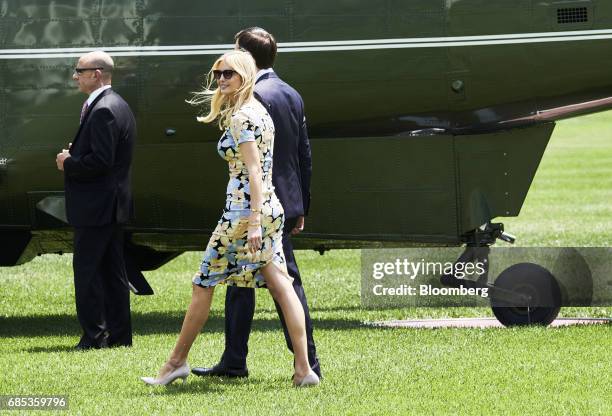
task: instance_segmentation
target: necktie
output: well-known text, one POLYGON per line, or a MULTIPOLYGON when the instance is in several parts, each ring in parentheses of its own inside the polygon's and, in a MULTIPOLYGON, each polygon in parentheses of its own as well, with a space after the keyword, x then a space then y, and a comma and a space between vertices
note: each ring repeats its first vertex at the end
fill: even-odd
POLYGON ((84 122, 83 121, 84 115, 85 115, 88 108, 88 103, 86 99, 82 107, 80 118, 80 123, 84 122))

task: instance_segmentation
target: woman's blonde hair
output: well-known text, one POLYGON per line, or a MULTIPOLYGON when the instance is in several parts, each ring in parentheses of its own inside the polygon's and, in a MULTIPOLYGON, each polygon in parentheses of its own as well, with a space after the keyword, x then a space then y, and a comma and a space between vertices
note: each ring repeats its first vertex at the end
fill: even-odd
POLYGON ((202 91, 193 93, 193 97, 186 102, 193 105, 210 104, 210 112, 205 116, 197 117, 198 122, 209 123, 218 118, 218 123, 221 130, 230 125, 231 116, 239 110, 243 104, 252 98, 257 70, 254 60, 248 52, 240 51, 229 51, 216 60, 207 76, 207 82, 202 91), (235 71, 242 78, 242 84, 235 92, 233 96, 234 100, 226 95, 221 94, 219 87, 212 89, 215 79, 212 71, 218 69, 222 62, 224 62, 235 71))

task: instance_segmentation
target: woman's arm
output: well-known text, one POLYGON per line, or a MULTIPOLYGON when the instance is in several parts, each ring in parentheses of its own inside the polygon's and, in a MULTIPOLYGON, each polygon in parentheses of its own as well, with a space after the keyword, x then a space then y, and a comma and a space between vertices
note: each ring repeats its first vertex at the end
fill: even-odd
POLYGON ((262 241, 261 222, 261 211, 263 204, 263 189, 261 162, 260 163, 259 152, 255 141, 248 141, 240 144, 239 147, 249 173, 249 177, 251 212, 250 213, 247 239, 250 253, 254 253, 261 248, 262 241))

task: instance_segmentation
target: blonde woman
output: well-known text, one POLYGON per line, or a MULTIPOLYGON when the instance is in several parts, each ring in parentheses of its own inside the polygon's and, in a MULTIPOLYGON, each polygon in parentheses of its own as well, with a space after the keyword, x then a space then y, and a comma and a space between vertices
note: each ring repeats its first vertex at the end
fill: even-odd
POLYGON ((210 113, 197 119, 207 124, 217 120, 223 134, 217 146, 218 152, 229 164, 229 178, 225 208, 207 246, 200 270, 193 279, 192 299, 187 311, 178 340, 168 360, 161 368, 156 378, 146 377, 141 378, 147 384, 166 385, 179 378, 185 380, 190 370, 186 360, 192 344, 208 318, 215 286, 219 283, 244 287, 267 287, 273 297, 280 304, 294 347, 294 386, 318 385, 319 380, 308 364, 304 312, 287 273, 282 247, 283 210, 272 185, 272 159, 274 139, 274 124, 265 108, 252 96, 257 68, 249 52, 231 51, 218 58, 209 74, 207 87, 189 102, 196 105, 210 102, 210 113))

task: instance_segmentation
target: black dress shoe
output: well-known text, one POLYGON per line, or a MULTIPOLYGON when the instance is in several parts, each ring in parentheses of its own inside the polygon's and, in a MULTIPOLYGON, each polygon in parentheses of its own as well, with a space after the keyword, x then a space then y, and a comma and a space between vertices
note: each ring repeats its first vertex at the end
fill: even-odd
POLYGON ((86 345, 78 343, 74 348, 74 350, 79 351, 83 351, 96 348, 92 345, 86 345))
POLYGON ((84 351, 94 349, 108 348, 108 346, 106 343, 99 345, 95 345, 81 344, 79 343, 73 348, 77 351, 84 351))
POLYGON ((100 339, 98 343, 93 342, 93 343, 89 341, 82 338, 79 342, 74 348, 75 350, 79 351, 83 351, 93 349, 109 348, 108 340, 108 336, 105 336, 101 338, 100 339))
POLYGON ((244 378, 248 377, 248 369, 245 368, 241 369, 235 369, 226 367, 222 364, 218 364, 210 368, 195 367, 190 370, 194 375, 201 376, 215 376, 233 378, 244 378))

